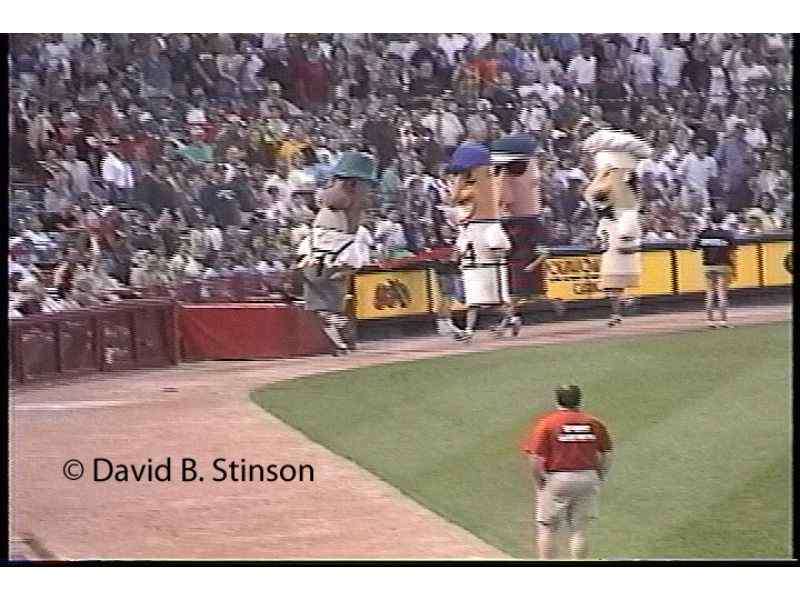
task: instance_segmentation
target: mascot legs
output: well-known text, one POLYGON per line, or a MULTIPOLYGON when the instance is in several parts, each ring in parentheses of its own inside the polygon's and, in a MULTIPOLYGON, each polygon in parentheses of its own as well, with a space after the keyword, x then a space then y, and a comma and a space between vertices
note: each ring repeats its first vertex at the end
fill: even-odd
POLYGON ((611 306, 611 314, 608 323, 609 328, 622 324, 622 313, 621 315, 624 289, 609 289, 607 292, 607 297, 609 298, 611 306))
POLYGON ((479 312, 479 306, 469 306, 467 310, 465 329, 457 338, 459 341, 470 342, 474 336, 475 325, 476 325, 479 312))
POLYGON ((348 318, 342 315, 325 311, 318 312, 324 323, 323 330, 334 346, 334 355, 338 356, 346 354, 348 350, 348 345, 342 335, 342 331, 348 324, 348 318))
POLYGON ((511 330, 512 336, 517 337, 521 329, 522 321, 521 316, 519 316, 515 304, 512 302, 502 306, 502 315, 500 321, 491 330, 497 338, 503 338, 507 330, 511 330))

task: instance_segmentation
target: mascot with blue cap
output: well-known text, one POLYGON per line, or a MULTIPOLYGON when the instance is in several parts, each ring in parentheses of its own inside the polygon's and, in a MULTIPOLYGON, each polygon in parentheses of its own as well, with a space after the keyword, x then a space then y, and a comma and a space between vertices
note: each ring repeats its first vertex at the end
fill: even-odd
POLYGON ((504 316, 495 329, 503 329, 510 326, 512 315, 506 254, 511 248, 511 243, 500 221, 500 207, 493 179, 490 151, 484 146, 474 142, 463 142, 454 152, 447 170, 452 176, 449 203, 451 216, 460 230, 455 243, 463 279, 466 303, 468 307, 465 330, 456 336, 459 340, 470 341, 473 337, 480 307, 503 307, 504 316))
POLYGON ((376 180, 375 163, 371 156, 362 152, 349 151, 342 154, 332 173, 332 179, 328 187, 321 193, 319 201, 321 207, 306 238, 302 240, 297 249, 298 260, 297 267, 302 276, 306 310, 317 312, 322 319, 324 331, 334 345, 334 354, 342 355, 355 347, 351 334, 352 324, 346 313, 346 299, 354 272, 363 265, 363 257, 355 242, 363 211, 367 208, 372 188, 376 180))

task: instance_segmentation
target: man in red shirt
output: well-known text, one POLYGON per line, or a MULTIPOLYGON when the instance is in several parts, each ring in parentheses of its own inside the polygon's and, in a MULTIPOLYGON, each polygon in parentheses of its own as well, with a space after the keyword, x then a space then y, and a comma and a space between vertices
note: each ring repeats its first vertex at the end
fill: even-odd
POLYGON ((587 554, 586 527, 589 519, 597 517, 597 493, 601 482, 605 480, 609 469, 612 444, 606 427, 599 419, 581 410, 581 390, 577 385, 561 386, 555 390, 557 409, 538 418, 521 444, 521 450, 529 455, 537 488, 536 520, 538 524, 537 541, 540 559, 555 558, 555 535, 566 521, 570 536, 570 554, 573 559, 585 558, 587 554))

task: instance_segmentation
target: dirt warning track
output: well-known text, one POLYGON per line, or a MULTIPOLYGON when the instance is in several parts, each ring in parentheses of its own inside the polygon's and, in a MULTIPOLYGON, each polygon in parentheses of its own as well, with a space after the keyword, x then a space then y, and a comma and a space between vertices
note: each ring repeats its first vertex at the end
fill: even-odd
MULTIPOLYGON (((184 364, 174 369, 129 373, 13 391, 10 414, 10 506, 12 539, 37 541, 17 551, 33 558, 36 546, 61 559, 188 558, 254 559, 331 558, 504 558, 501 552, 421 506, 355 464, 318 445, 250 402, 249 392, 270 382, 330 371, 465 352, 704 328, 704 317, 699 311, 629 317, 621 328, 609 330, 602 320, 563 322, 525 327, 519 339, 495 340, 482 331, 474 343, 465 347, 447 339, 427 337, 364 343, 358 352, 346 358, 322 357, 266 361, 245 361, 184 364), (104 457, 116 464, 140 464, 192 456, 207 473, 213 459, 282 464, 313 464, 314 482, 202 482, 91 481, 91 464, 94 457, 104 457), (63 472, 65 461, 77 459, 86 467, 86 476, 71 482, 63 472)), ((791 320, 791 305, 732 309, 731 318, 736 325, 791 320)))

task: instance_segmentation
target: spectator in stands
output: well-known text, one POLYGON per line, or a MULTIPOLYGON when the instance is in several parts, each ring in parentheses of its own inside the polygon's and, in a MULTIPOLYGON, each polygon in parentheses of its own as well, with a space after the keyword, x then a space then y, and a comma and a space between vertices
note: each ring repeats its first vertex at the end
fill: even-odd
POLYGON ((110 140, 105 142, 101 142, 98 148, 98 152, 100 156, 100 171, 103 182, 113 202, 129 202, 135 185, 130 164, 122 159, 110 140))
POLYGON ((721 180, 722 190, 728 198, 727 204, 729 209, 737 211, 744 207, 750 199, 750 191, 747 182, 750 175, 750 150, 745 140, 746 122, 742 120, 738 120, 733 123, 733 131, 722 141, 717 150, 714 157, 718 165, 721 180))
POLYGON ((374 242, 380 248, 382 256, 391 257, 405 255, 408 251, 408 244, 400 212, 396 210, 389 210, 384 219, 378 221, 374 236, 374 242))
POLYGON ((582 47, 580 53, 573 57, 569 62, 567 66, 566 72, 571 82, 575 85, 585 94, 592 95, 596 80, 597 64, 597 59, 591 46, 586 45, 582 47))
POLYGON ((718 170, 716 160, 707 154, 708 146, 706 140, 698 139, 694 145, 694 149, 685 156, 678 166, 677 171, 682 183, 682 195, 684 202, 690 202, 690 196, 699 198, 702 203, 702 211, 706 208, 710 196, 709 191, 709 184, 718 177, 718 170))
POLYGON ((92 175, 88 163, 78 158, 77 150, 75 144, 69 144, 64 147, 64 158, 61 162, 64 169, 69 176, 69 188, 72 195, 72 199, 76 199, 82 194, 88 193, 92 191, 91 185, 92 175))
POLYGON ((600 69, 600 79, 596 85, 595 99, 602 110, 603 117, 611 127, 618 128, 624 127, 623 116, 624 102, 628 98, 630 91, 626 84, 622 83, 619 72, 616 66, 608 64, 604 64, 600 69))
POLYGON ((657 75, 659 90, 667 93, 671 92, 679 87, 684 66, 688 60, 684 48, 674 45, 676 34, 664 34, 663 45, 655 53, 654 59, 657 71, 657 75))

